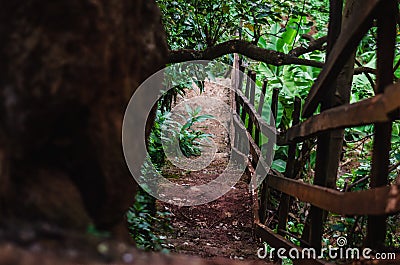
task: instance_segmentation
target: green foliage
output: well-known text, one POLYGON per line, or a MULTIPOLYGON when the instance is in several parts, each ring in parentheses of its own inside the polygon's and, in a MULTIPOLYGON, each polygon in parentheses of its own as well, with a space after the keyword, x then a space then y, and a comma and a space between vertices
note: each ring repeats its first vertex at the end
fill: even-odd
POLYGON ((187 89, 195 89, 197 87, 201 94, 204 90, 204 86, 205 80, 215 80, 216 77, 222 77, 228 69, 227 68, 227 64, 214 61, 212 62, 207 62, 204 61, 196 63, 181 63, 169 65, 165 70, 164 81, 163 85, 165 90, 170 89, 166 92, 165 92, 159 100, 159 109, 161 112, 170 111, 173 102, 175 102, 178 95, 185 97, 187 89))
MULTIPOLYGON (((287 226, 287 231, 291 232, 290 233, 299 237, 301 237, 304 228, 304 224, 302 223, 290 221, 288 221, 287 226)), ((294 245, 300 246, 300 241, 294 238, 290 238, 290 239, 294 245)))
POLYGON ((294 264, 292 260, 289 258, 283 258, 282 261, 282 265, 293 265, 294 264))
POLYGON ((214 135, 204 133, 199 130, 193 128, 193 126, 214 117, 211 115, 200 115, 201 108, 197 108, 193 110, 188 106, 186 106, 187 116, 184 124, 171 120, 169 112, 162 113, 159 109, 157 112, 156 119, 154 123, 152 131, 149 138, 148 152, 152 162, 159 170, 165 162, 165 155, 162 143, 162 129, 168 132, 168 139, 166 136, 163 140, 171 144, 179 145, 182 152, 186 157, 197 156, 201 155, 201 140, 206 140, 214 135))
POLYGON ((177 146, 179 140, 179 146, 184 156, 188 157, 201 155, 201 141, 206 140, 214 135, 205 133, 192 127, 197 123, 200 123, 214 117, 211 115, 200 115, 201 111, 200 107, 192 110, 189 105, 185 105, 188 116, 185 120, 184 124, 178 123, 180 122, 170 120, 168 114, 167 117, 166 123, 172 127, 169 130, 168 138, 163 139, 170 144, 177 146))
POLYGON ((282 173, 285 172, 286 166, 286 161, 285 161, 281 159, 274 159, 273 164, 272 162, 271 168, 277 170, 277 171, 282 173))
MULTIPOLYGON (((282 130, 286 130, 291 126, 293 109, 294 98, 297 96, 304 100, 307 96, 308 92, 314 81, 320 72, 320 69, 312 67, 296 65, 287 65, 279 67, 263 63, 259 63, 254 66, 259 80, 268 80, 268 85, 266 95, 266 100, 270 103, 273 89, 279 88, 278 109, 278 114, 275 122, 277 127, 282 130)), ((286 52, 293 48, 294 34, 281 33, 286 36, 281 38, 277 37, 280 27, 277 23, 271 26, 273 34, 269 38, 268 42, 266 38, 261 37, 258 44, 261 48, 276 50, 286 52)), ((287 147, 278 147, 275 151, 274 161, 271 167, 281 172, 284 172, 287 156, 287 147)), ((305 58, 320 61, 324 61, 324 55, 319 52, 315 52, 305 56, 305 58)), ((269 117, 269 109, 266 105, 262 111, 262 117, 269 117)), ((257 86, 262 86, 260 81, 257 86)))
POLYGON ((328 4, 328 0, 312 1, 304 1, 301 6, 295 1, 261 0, 229 0, 225 1, 211 0, 199 1, 201 0, 156 0, 159 6, 162 14, 163 23, 167 33, 167 39, 171 49, 202 49, 209 47, 226 40, 232 39, 237 30, 242 30, 244 39, 257 43, 260 37, 264 35, 270 35, 270 25, 276 23, 282 24, 281 32, 287 31, 286 35, 293 37, 297 34, 297 29, 303 29, 309 31, 313 26, 318 30, 324 30, 327 24, 328 16, 327 8, 328 4), (244 28, 238 28, 241 20, 244 28), (310 15, 317 13, 314 18, 310 15))
POLYGON ((159 169, 161 168, 165 161, 165 155, 163 150, 161 138, 162 126, 166 119, 166 116, 162 114, 163 113, 159 110, 158 109, 156 116, 150 136, 148 141, 148 153, 150 157, 153 164, 159 169))
POLYGON ((148 250, 163 250, 162 245, 166 236, 162 235, 171 229, 170 224, 169 213, 165 212, 157 211, 155 207, 155 198, 141 190, 136 194, 134 204, 127 213, 127 219, 130 232, 138 248, 148 250))
POLYGON ((177 0, 173 1, 167 0, 159 0, 157 1, 162 13, 163 23, 166 29, 168 42, 172 49, 184 48, 193 49, 202 49, 208 46, 214 45, 225 33, 232 34, 231 30, 235 27, 235 21, 231 15, 231 2, 227 2, 212 0, 205 1, 195 0, 188 1, 182 0, 177 0))

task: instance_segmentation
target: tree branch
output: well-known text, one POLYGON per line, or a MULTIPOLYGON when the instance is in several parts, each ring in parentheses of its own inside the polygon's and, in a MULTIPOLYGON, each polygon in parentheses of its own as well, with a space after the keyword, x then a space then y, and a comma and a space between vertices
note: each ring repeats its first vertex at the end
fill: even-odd
MULTIPOLYGON (((376 87, 375 89, 375 84, 372 78, 369 73, 365 72, 364 73, 368 80, 373 90, 375 91, 376 87)), ((357 66, 362 67, 362 65, 356 58, 355 62, 357 66)))
MULTIPOLYGON (((325 50, 324 45, 327 41, 327 36, 322 37, 317 39, 311 39, 311 41, 309 43, 308 47, 302 47, 304 46, 298 47, 290 51, 289 54, 297 57, 304 54, 317 50, 325 50)), ((303 39, 304 38, 307 36, 303 35, 303 39)))
MULTIPOLYGON (((280 52, 261 48, 247 41, 241 40, 231 40, 209 47, 202 51, 192 50, 186 49, 170 51, 168 57, 168 63, 177 63, 195 60, 212 60, 227 54, 238 53, 254 60, 277 66, 288 65, 292 64, 310 66, 320 68, 324 66, 323 62, 299 58, 297 56, 316 50, 323 45, 321 39, 318 39, 310 43, 310 47, 306 48, 300 47, 292 50, 292 54, 287 54, 280 52)), ((359 74, 367 72, 370 73, 375 73, 374 69, 365 67, 355 68, 354 74, 359 74)))
POLYGON ((292 64, 297 64, 318 67, 322 67, 324 63, 300 58, 280 52, 264 49, 244 40, 229 40, 231 41, 224 42, 208 48, 202 51, 182 49, 184 50, 171 51, 169 52, 168 61, 170 63, 176 63, 194 60, 211 60, 227 54, 238 53, 255 60, 278 66, 292 64))

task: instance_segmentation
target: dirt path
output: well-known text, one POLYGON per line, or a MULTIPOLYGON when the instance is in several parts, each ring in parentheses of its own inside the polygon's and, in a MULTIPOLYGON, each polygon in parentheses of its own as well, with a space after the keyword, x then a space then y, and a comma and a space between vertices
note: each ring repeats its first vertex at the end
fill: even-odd
MULTIPOLYGON (((183 207, 159 202, 159 207, 171 212, 173 231, 167 238, 168 247, 173 252, 204 257, 223 257, 242 260, 258 260, 257 264, 266 264, 257 258, 257 251, 261 244, 256 242, 252 236, 252 218, 251 199, 246 182, 249 176, 243 175, 240 181, 226 194, 217 200, 200 206, 183 207)), ((204 169, 197 171, 184 171, 168 163, 163 170, 164 176, 177 182, 193 185, 203 184, 217 177, 225 168, 228 162, 230 151, 229 135, 221 124, 210 120, 201 124, 202 131, 214 134, 214 140, 217 146, 217 152, 212 163, 204 169)), ((229 88, 209 83, 205 87, 205 91, 202 95, 218 98, 229 105, 229 88)), ((190 91, 185 99, 200 95, 195 91, 190 91)), ((230 80, 222 80, 228 84, 230 80)))

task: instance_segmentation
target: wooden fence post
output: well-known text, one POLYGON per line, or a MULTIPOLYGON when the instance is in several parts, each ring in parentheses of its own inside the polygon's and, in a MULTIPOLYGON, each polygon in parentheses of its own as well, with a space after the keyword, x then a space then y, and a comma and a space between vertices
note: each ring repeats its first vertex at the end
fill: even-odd
MULTIPOLYGON (((246 95, 247 98, 249 99, 250 105, 254 106, 255 102, 255 92, 256 72, 252 71, 251 70, 250 77, 251 79, 249 96, 246 95)), ((251 136, 253 135, 253 123, 251 119, 249 119, 247 128, 251 136)))
MULTIPOLYGON (((336 187, 336 181, 342 148, 344 133, 344 129, 340 129, 320 134, 317 139, 317 152, 314 185, 322 186, 332 188, 336 187)), ((347 62, 335 80, 331 80, 331 85, 326 88, 325 92, 326 96, 322 98, 321 107, 321 111, 350 102, 350 95, 352 79, 354 69, 355 53, 353 50, 347 62)), ((332 50, 341 31, 342 24, 346 24, 350 16, 354 15, 351 8, 353 0, 346 1, 345 14, 342 20, 342 13, 343 1, 330 0, 330 22, 329 27, 327 55, 329 59, 330 51, 332 50)), ((321 243, 323 231, 323 225, 328 213, 316 207, 312 206, 310 211, 311 229, 308 222, 304 230, 304 235, 303 239, 307 239, 311 246, 317 249, 321 249, 321 243)))
MULTIPOLYGON (((268 81, 266 78, 263 82, 263 84, 258 107, 257 113, 262 117, 262 110, 264 105, 265 97, 268 81)), ((255 132, 255 139, 254 137, 256 144, 260 147, 261 145, 260 138, 260 134, 259 130, 256 129, 255 132)))
MULTIPOLYGON (((290 196, 284 193, 283 193, 280 200, 278 216, 278 234, 284 235, 286 228, 287 221, 290 205, 290 196)), ((290 178, 294 178, 294 169, 296 157, 296 152, 297 144, 293 143, 289 145, 288 154, 288 158, 286 167, 285 172, 285 177, 290 178)), ((294 104, 294 110, 292 115, 293 121, 292 126, 298 124, 300 120, 301 102, 300 98, 296 97, 294 104)))
MULTIPOLYGON (((250 84, 251 76, 250 78, 251 74, 251 70, 248 70, 247 81, 246 79, 245 95, 247 99, 249 96, 250 84)), ((246 117, 246 113, 244 109, 242 108, 241 118, 244 123, 245 123, 246 117)))
MULTIPOLYGON (((260 220, 261 224, 265 224, 266 218, 266 214, 268 205, 269 195, 269 190, 267 180, 266 178, 263 182, 261 189, 260 206, 259 212, 260 220)), ((270 125, 275 125, 275 121, 277 116, 278 103, 279 89, 274 87, 273 91, 272 100, 271 104, 270 125)), ((267 150, 272 150, 270 149, 274 147, 268 142, 269 146, 267 146, 267 150)))
MULTIPOLYGON (((396 0, 387 0, 382 2, 378 12, 378 39, 377 43, 378 47, 377 56, 377 85, 376 89, 377 93, 384 93, 384 88, 393 83, 393 66, 396 37, 396 17, 398 14, 398 5, 396 0)), ((392 122, 375 124, 374 148, 373 149, 370 188, 384 186, 388 184, 389 153, 391 148, 391 142, 392 122)), ((386 235, 386 216, 368 216, 367 239, 367 244, 374 249, 379 249, 384 246, 386 235)))

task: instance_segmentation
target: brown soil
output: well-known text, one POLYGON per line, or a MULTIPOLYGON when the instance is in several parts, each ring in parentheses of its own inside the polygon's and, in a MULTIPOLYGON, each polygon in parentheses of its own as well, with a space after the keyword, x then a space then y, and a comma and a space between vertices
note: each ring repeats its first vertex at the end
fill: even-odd
MULTIPOLYGON (((241 179, 227 194, 208 204, 190 207, 173 205, 162 202, 158 203, 160 208, 172 214, 172 222, 173 232, 168 236, 166 245, 172 252, 200 256, 205 258, 214 257, 223 257, 242 260, 257 260, 262 264, 266 264, 257 257, 257 249, 263 245, 255 240, 252 234, 252 204, 247 182, 249 176, 243 175, 241 179)), ((217 149, 213 162, 207 168, 197 171, 183 171, 168 162, 164 167, 163 171, 164 177, 171 177, 171 181, 193 185, 203 184, 217 177, 225 168, 228 162, 230 151, 229 138, 225 129, 217 122, 209 120, 201 124, 202 131, 213 134, 217 149)), ((201 95, 215 97, 229 104, 229 89, 225 87, 208 82, 205 87, 205 92, 201 95)), ((186 99, 199 95, 197 91, 192 90, 187 93, 186 99)), ((228 85, 229 80, 218 80, 228 85)), ((185 99, 179 99, 178 104, 185 99)))

